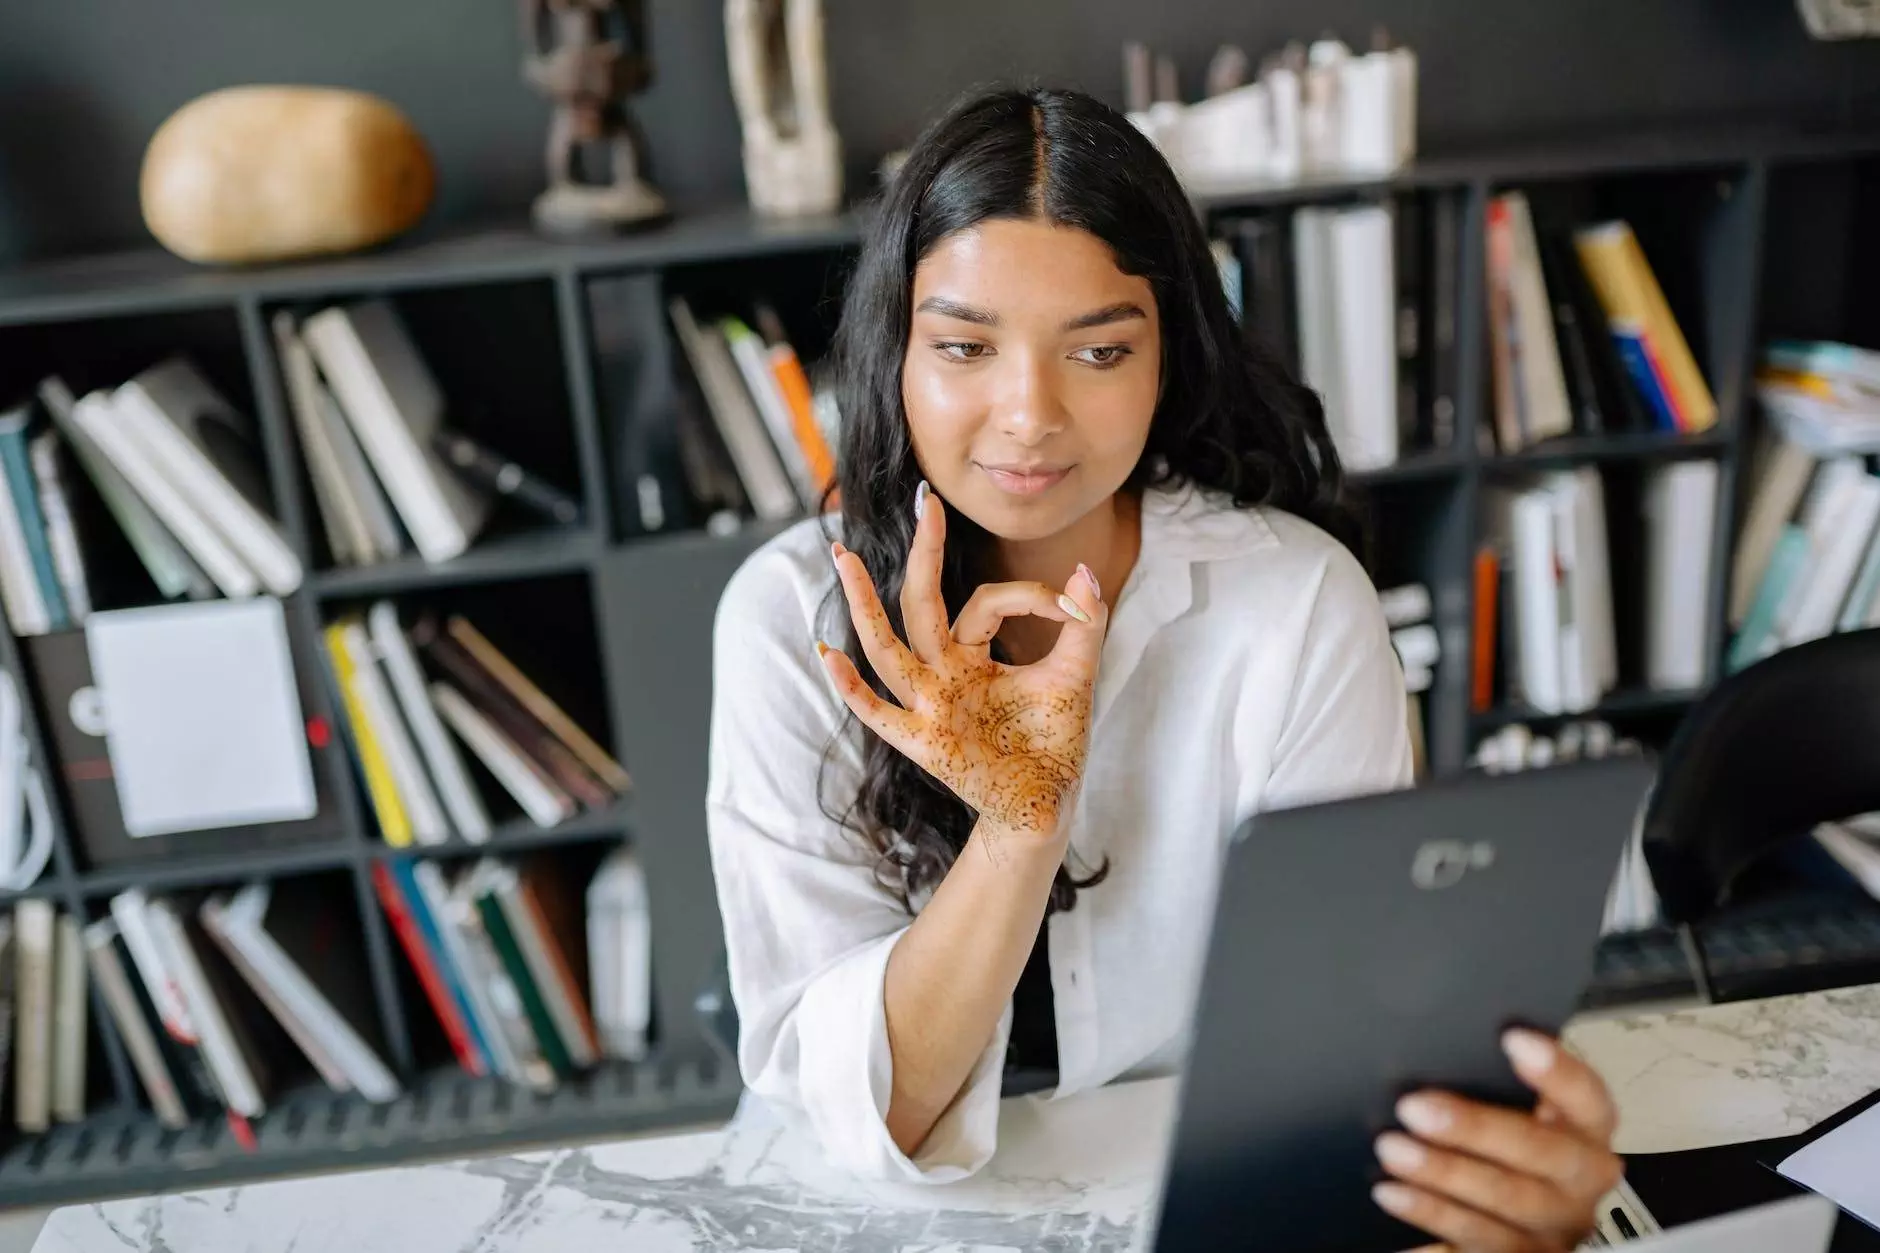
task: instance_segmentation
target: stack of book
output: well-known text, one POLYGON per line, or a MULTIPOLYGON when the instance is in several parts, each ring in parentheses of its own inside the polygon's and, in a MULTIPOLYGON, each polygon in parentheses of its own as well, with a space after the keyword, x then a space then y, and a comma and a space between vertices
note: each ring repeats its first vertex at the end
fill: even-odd
POLYGON ((536 1091, 545 1091, 604 1057, 638 1061, 646 1055, 650 1010, 650 933, 644 877, 631 851, 621 847, 608 856, 587 886, 584 920, 578 896, 551 860, 537 857, 516 866, 485 858, 449 877, 436 863, 399 861, 374 866, 376 891, 460 1067, 472 1076, 496 1075, 536 1091))
POLYGON ((84 527, 94 520, 76 506, 81 474, 128 541, 163 599, 289 595, 302 583, 302 566, 272 515, 252 423, 229 403, 188 359, 177 356, 146 370, 118 387, 95 390, 80 399, 56 376, 41 383, 34 400, 0 414, 0 599, 14 634, 36 637, 83 624, 94 606, 84 527))
POLYGON ((1820 455, 1852 453, 1880 454, 1880 352, 1838 343, 1803 341, 1778 341, 1767 346, 1757 378, 1757 395, 1764 409, 1784 436, 1820 455))
POLYGON ((552 484, 446 423, 446 399, 394 307, 383 299, 326 308, 298 323, 285 310, 274 314, 272 328, 291 412, 304 453, 324 535, 338 565, 370 565, 400 556, 410 542, 426 562, 445 561, 466 551, 484 527, 499 494, 518 501, 550 522, 569 526, 580 520, 579 504, 552 484))
POLYGON ((192 901, 129 889, 110 900, 110 916, 84 929, 92 974, 156 1116, 165 1126, 182 1127, 196 1114, 221 1110, 242 1142, 253 1147, 252 1120, 263 1115, 302 1055, 328 1087, 379 1103, 395 1099, 402 1087, 387 1066, 356 919, 333 892, 310 880, 258 884, 192 901))
POLYGON ((1524 192, 1498 194, 1489 204, 1486 228, 1488 302, 1495 439, 1501 453, 1514 453, 1549 437, 1623 430, 1692 433, 1710 429, 1718 419, 1716 403, 1629 224, 1615 220, 1571 230, 1548 218, 1539 224, 1524 192))
POLYGON ((673 297, 668 311, 710 418, 709 424, 681 419, 680 456, 692 495, 707 508, 739 515, 747 508, 762 520, 783 520, 833 504, 834 457, 831 450, 837 420, 831 395, 816 392, 775 311, 760 303, 755 312, 756 329, 735 316, 702 323, 685 297, 673 297))
POLYGON ((390 601, 379 601, 364 615, 344 616, 325 627, 324 642, 340 692, 369 798, 384 841, 394 847, 442 844, 454 837, 473 843, 488 840, 492 827, 488 811, 459 751, 459 742, 534 824, 549 828, 586 808, 605 808, 631 787, 622 766, 464 617, 422 617, 407 631, 390 601))
POLYGON ((33 899, 19 901, 8 914, 0 914, 0 1095, 8 1089, 2 1077, 12 1072, 13 1122, 23 1133, 45 1132, 53 1122, 80 1122, 85 1116, 87 1059, 89 1042, 86 962, 78 922, 70 915, 58 914, 49 902, 33 899))
POLYGON ((1733 558, 1729 621, 1734 633, 1726 665, 1732 673, 1784 648, 1836 632, 1880 626, 1880 483, 1866 457, 1856 454, 1822 455, 1771 430, 1762 441, 1753 460, 1751 496, 1733 558))
POLYGON ((1332 437, 1346 468, 1362 471, 1388 467, 1405 452, 1448 448, 1455 436, 1457 375, 1457 201, 1454 197, 1402 198, 1388 205, 1302 209, 1290 216, 1249 217, 1233 223, 1231 238, 1220 241, 1215 253, 1231 301, 1250 332, 1297 369, 1322 396, 1332 437))

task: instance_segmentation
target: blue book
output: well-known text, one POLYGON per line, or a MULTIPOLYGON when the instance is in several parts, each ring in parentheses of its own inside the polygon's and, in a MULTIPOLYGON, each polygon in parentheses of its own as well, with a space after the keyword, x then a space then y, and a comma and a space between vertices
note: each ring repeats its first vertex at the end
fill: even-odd
POLYGON ((426 896, 416 883, 413 863, 406 858, 387 862, 394 881, 419 927, 438 967, 439 973, 450 989, 473 1045, 482 1056, 490 1074, 497 1074, 496 1057, 483 1033, 483 1028, 465 986, 468 973, 459 968, 454 947, 446 945, 440 932, 440 923, 433 915, 426 896))
POLYGON ((1781 607, 1807 563, 1809 555, 1808 533, 1800 526, 1792 523, 1784 527, 1775 545, 1752 606, 1732 644, 1726 663, 1726 670, 1731 674, 1743 669, 1775 650, 1775 625, 1781 607))
POLYGON ((71 622, 53 559, 26 443, 26 429, 31 412, 30 408, 23 408, 0 416, 0 471, 4 472, 30 557, 35 578, 46 606, 51 631, 69 629, 71 622))
POLYGON ((1644 400, 1652 416, 1655 429, 1671 432, 1679 430, 1674 410, 1653 362, 1641 328, 1634 325, 1615 322, 1609 327, 1619 358, 1635 388, 1644 400))

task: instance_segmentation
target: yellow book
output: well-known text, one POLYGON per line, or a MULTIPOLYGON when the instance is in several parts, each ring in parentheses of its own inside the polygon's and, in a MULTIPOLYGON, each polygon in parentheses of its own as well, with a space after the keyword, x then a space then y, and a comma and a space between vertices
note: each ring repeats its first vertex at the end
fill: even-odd
POLYGON ((347 624, 360 621, 355 617, 329 623, 323 630, 324 644, 333 668, 370 797, 385 843, 394 848, 408 847, 413 841, 412 826, 398 794, 393 777, 355 690, 355 671, 346 642, 347 624))
POLYGON ((1585 228, 1575 233, 1576 252, 1610 322, 1632 322, 1642 327, 1651 352, 1665 375, 1665 384, 1670 391, 1681 430, 1694 433, 1710 429, 1717 422, 1717 405, 1628 222, 1616 221, 1585 228))

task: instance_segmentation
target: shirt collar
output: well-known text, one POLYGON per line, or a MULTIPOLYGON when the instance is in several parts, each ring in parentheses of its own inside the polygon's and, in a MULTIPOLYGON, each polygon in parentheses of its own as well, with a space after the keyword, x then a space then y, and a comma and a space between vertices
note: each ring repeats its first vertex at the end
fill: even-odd
POLYGON ((1252 508, 1237 508, 1225 493, 1184 483, 1150 488, 1143 493, 1141 504, 1141 551, 1139 562, 1195 562, 1235 557, 1277 544, 1277 538, 1261 512, 1252 508))

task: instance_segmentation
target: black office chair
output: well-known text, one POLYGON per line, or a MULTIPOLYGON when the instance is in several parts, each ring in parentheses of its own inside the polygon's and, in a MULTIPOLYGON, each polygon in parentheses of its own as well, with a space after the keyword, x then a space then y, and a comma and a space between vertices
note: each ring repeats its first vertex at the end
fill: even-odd
POLYGON ((1643 850, 1667 920, 1678 928, 1703 999, 1713 1000, 1709 971, 1692 926, 1728 898, 1733 883, 1752 863, 1821 822, 1880 810, 1880 629, 1836 635, 1785 650, 1723 680, 1695 705, 1667 746, 1642 825, 1643 850))

